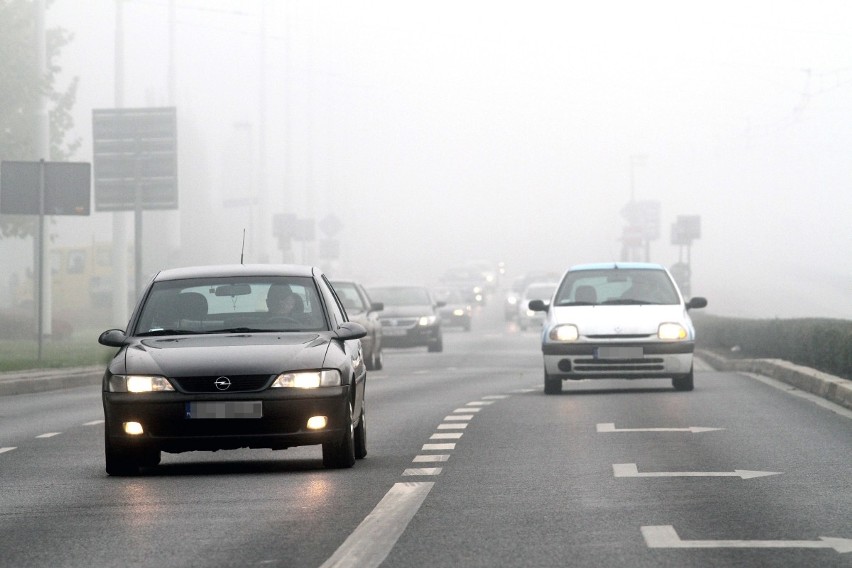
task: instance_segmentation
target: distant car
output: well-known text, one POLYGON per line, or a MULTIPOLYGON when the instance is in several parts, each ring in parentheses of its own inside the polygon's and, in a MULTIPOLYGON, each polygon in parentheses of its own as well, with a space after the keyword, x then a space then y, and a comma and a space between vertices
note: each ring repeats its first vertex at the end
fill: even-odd
POLYGON ((472 324, 472 308, 469 302, 465 301, 460 291, 454 288, 437 288, 433 290, 433 294, 436 300, 445 304, 439 310, 442 326, 447 327, 460 327, 466 331, 470 331, 472 324))
POLYGON ((457 288, 461 291, 463 299, 473 305, 484 306, 487 301, 488 284, 485 275, 479 270, 475 268, 465 267, 458 267, 446 271, 440 278, 440 286, 457 288))
POLYGON ((367 334, 361 341, 366 366, 368 370, 381 370, 383 366, 382 339, 382 329, 378 314, 384 307, 381 302, 373 302, 362 285, 353 281, 332 280, 331 283, 342 303, 350 320, 358 323, 365 327, 367 334))
POLYGON ((366 455, 365 369, 359 340, 367 334, 363 326, 347 320, 341 304, 325 276, 315 267, 286 265, 233 265, 173 269, 159 272, 147 286, 125 330, 111 329, 100 335, 100 344, 119 348, 104 374, 102 392, 106 472, 111 475, 131 475, 160 462, 162 452, 256 448, 284 449, 293 446, 321 444, 324 466, 344 469, 366 455))
POLYGON ((509 290, 506 293, 504 301, 504 319, 507 321, 517 320, 519 311, 519 304, 522 295, 527 286, 534 282, 558 282, 562 274, 551 272, 537 271, 527 273, 514 279, 509 290))
POLYGON ((389 286, 369 287, 367 290, 371 298, 382 303, 384 308, 380 316, 384 346, 388 348, 399 347, 427 346, 429 352, 442 352, 443 346, 441 320, 437 310, 444 304, 434 300, 428 288, 414 285, 402 285, 400 286, 389 286))
POLYGON ((609 378, 631 379, 642 378, 671 378, 675 390, 689 391, 694 389, 693 360, 695 332, 688 310, 705 307, 708 301, 700 296, 685 302, 670 273, 660 265, 648 263, 609 263, 572 266, 563 276, 551 305, 543 300, 531 300, 529 308, 547 314, 542 333, 542 348, 544 363, 544 392, 552 395, 562 391, 562 380, 609 378))
POLYGON ((558 284, 555 282, 534 282, 526 287, 519 300, 518 305, 518 324, 522 331, 535 326, 541 326, 545 319, 543 312, 537 312, 530 309, 529 302, 533 300, 545 300, 549 301, 555 290, 558 284))

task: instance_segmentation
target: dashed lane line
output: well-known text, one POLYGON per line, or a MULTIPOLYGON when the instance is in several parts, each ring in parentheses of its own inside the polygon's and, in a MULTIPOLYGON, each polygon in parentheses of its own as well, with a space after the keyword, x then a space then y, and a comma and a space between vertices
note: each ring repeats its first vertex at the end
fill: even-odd
POLYGON ((451 456, 448 454, 422 454, 414 457, 413 462, 416 463, 424 463, 443 462, 447 462, 451 456))
POLYGON ((50 438, 58 435, 62 433, 60 432, 50 432, 48 433, 41 434, 37 436, 35 437, 37 438, 50 438))
POLYGON ((438 425, 437 429, 439 430, 462 429, 466 429, 469 423, 457 422, 451 423, 443 423, 438 425))
POLYGON ((18 447, 0 447, 0 453, 3 453, 11 451, 16 449, 18 447))

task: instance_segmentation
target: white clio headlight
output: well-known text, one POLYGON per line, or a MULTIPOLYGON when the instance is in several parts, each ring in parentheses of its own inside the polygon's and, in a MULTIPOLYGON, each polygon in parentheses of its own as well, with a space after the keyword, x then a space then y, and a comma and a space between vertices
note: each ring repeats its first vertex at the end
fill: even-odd
POLYGON ((171 384, 165 377, 157 376, 135 375, 112 375, 109 380, 109 392, 121 392, 140 393, 153 392, 174 391, 174 387, 171 384))
POLYGON ((320 371, 313 371, 282 373, 276 379, 271 386, 272 388, 283 387, 309 389, 341 385, 341 378, 340 373, 336 370, 324 370, 320 371))
POLYGON ((658 338, 662 340, 685 340, 688 336, 687 330, 679 323, 661 323, 658 329, 658 338))
POLYGON ((551 329, 548 335, 552 341, 567 342, 576 341, 579 337, 578 328, 572 324, 565 324, 559 325, 551 329))
POLYGON ((426 326, 434 324, 436 322, 437 318, 437 317, 433 315, 431 316, 423 316, 419 318, 418 323, 421 326, 426 326))

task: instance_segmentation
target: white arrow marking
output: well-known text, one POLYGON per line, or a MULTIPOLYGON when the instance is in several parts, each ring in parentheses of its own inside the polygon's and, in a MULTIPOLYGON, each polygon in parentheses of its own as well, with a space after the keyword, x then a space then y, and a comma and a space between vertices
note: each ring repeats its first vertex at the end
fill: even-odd
POLYGON ((653 548, 832 548, 839 553, 847 553, 852 552, 852 539, 819 536, 817 541, 741 540, 681 540, 672 525, 664 526, 642 526, 641 531, 648 547, 653 548))
POLYGON ((746 479, 780 474, 782 472, 751 471, 747 470, 735 470, 732 472, 647 472, 639 473, 637 465, 633 463, 626 464, 613 464, 614 477, 739 477, 746 479))
POLYGON ((614 432, 687 432, 698 433, 711 431, 724 430, 724 428, 696 427, 678 428, 650 428, 628 429, 616 429, 614 423, 599 423, 597 426, 597 432, 601 433, 614 432))

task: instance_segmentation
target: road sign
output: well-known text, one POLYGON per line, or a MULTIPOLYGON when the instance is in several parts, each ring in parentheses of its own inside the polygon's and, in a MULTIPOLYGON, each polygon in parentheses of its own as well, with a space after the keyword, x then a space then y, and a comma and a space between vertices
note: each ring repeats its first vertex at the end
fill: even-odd
POLYGON ((86 216, 90 215, 91 189, 91 167, 90 163, 69 162, 3 161, 0 165, 0 214, 47 215, 77 215, 86 216), (40 211, 40 169, 44 163, 44 209, 40 211))
POLYGON ((178 207, 176 109, 172 107, 162 108, 104 109, 93 111, 93 147, 95 180, 95 206, 97 211, 112 211, 135 210, 138 204, 144 209, 174 209, 178 207))
POLYGON ((319 221, 319 226, 322 232, 327 236, 331 238, 335 237, 342 229, 343 225, 339 218, 332 214, 329 214, 319 221))

